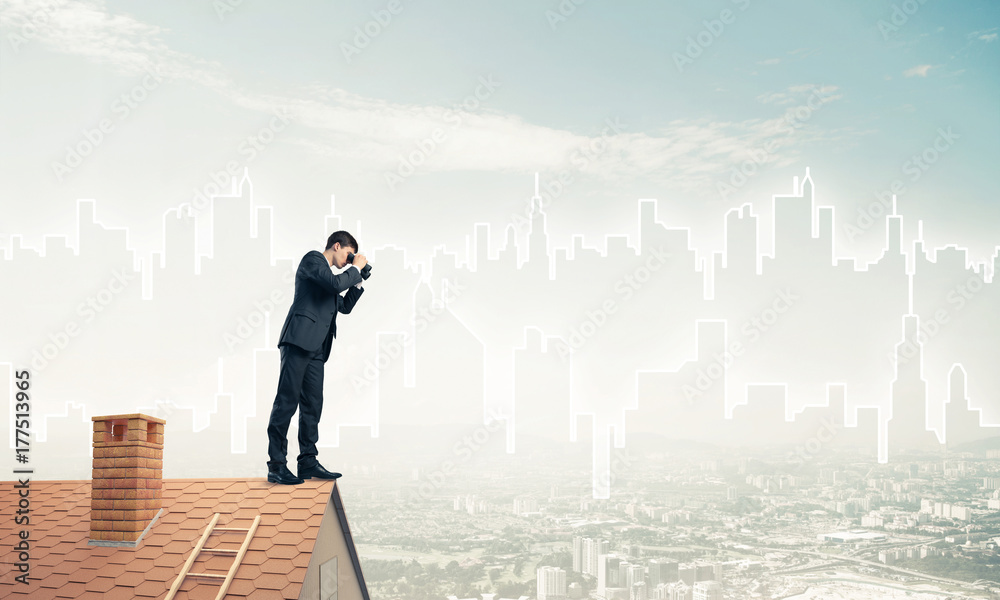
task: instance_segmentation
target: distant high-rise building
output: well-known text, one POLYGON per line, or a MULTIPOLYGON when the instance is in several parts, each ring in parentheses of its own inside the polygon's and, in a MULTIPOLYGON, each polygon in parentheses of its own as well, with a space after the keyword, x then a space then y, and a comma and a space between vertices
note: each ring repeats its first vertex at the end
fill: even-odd
POLYGON ((586 538, 583 540, 582 557, 582 573, 598 577, 599 558, 601 554, 608 554, 610 551, 610 543, 606 540, 586 538))
POLYGON ((651 590, 660 584, 674 583, 679 580, 678 571, 678 562, 667 559, 651 559, 648 564, 648 582, 651 590))
POLYGON ((622 562, 619 563, 618 568, 618 575, 617 579, 619 587, 627 589, 629 585, 629 571, 633 564, 627 561, 627 558, 622 558, 622 562))
POLYGON ((520 515, 539 512, 537 499, 530 497, 516 497, 513 502, 513 511, 515 515, 520 515))
POLYGON ((638 564, 630 564, 626 563, 627 567, 624 573, 623 587, 631 589, 636 583, 641 583, 645 582, 645 570, 643 566, 638 564))
POLYGON ((919 315, 909 314, 903 316, 903 340, 895 345, 895 377, 890 385, 891 407, 887 433, 890 455, 908 449, 940 451, 941 445, 935 433, 928 429, 926 417, 927 403, 927 381, 923 378, 922 369, 924 345, 919 336, 920 320, 919 315))
POLYGON ((564 600, 567 596, 566 571, 560 568, 551 566, 547 566, 538 568, 536 573, 537 583, 537 600, 564 600))
POLYGON ((597 594, 605 598, 616 589, 622 588, 620 568, 621 563, 624 562, 622 558, 613 554, 600 554, 598 558, 597 579, 597 594))
POLYGON ((685 565, 678 568, 678 579, 692 587, 696 579, 696 567, 693 565, 685 565))
POLYGON ((669 584, 666 584, 663 592, 665 592, 663 598, 666 600, 693 600, 693 591, 691 586, 682 581, 669 584))
POLYGON ((721 584, 716 581, 699 581, 694 584, 692 591, 693 600, 723 600, 722 588, 721 584))
POLYGON ((647 600, 647 583, 640 581, 631 585, 629 589, 629 600, 647 600))
POLYGON ((702 581, 715 580, 715 567, 713 564, 705 563, 697 563, 695 566, 695 581, 702 581))
POLYGON ((584 538, 578 536, 574 536, 573 541, 573 572, 583 572, 583 558, 584 538))
POLYGON ((473 515, 487 513, 489 512, 489 506, 486 500, 480 499, 473 495, 467 495, 465 498, 465 509, 468 514, 473 515))

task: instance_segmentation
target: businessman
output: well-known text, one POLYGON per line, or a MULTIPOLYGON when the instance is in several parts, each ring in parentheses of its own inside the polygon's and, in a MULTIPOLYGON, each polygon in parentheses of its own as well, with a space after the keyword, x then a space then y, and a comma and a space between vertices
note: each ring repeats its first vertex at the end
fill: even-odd
POLYGON ((349 314, 363 292, 361 270, 367 263, 365 256, 357 253, 359 247, 354 237, 346 231, 337 231, 329 236, 324 252, 310 251, 302 258, 296 271, 293 300, 281 331, 278 346, 280 350, 280 370, 276 395, 270 415, 267 431, 269 440, 268 482, 282 484, 298 484, 309 478, 334 479, 342 474, 326 470, 317 460, 318 427, 323 405, 323 384, 325 364, 329 357, 336 332, 337 313, 349 314), (297 408, 299 413, 297 475, 292 473, 286 464, 287 434, 291 419, 297 408), (355 253, 351 267, 334 276, 331 266, 343 269, 348 263, 348 253, 355 253))

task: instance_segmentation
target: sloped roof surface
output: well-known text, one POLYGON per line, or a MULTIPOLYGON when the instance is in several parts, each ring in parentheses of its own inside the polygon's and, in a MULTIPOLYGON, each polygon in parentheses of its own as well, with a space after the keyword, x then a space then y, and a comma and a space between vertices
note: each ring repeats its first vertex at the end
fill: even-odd
MULTIPOLYGON (((0 561, 5 567, 0 583, 0 597, 23 596, 35 599, 66 598, 124 600, 164 597, 216 511, 221 515, 216 527, 249 527, 258 513, 262 519, 225 597, 257 600, 298 597, 325 509, 334 486, 332 481, 310 480, 296 486, 275 485, 260 479, 163 480, 163 512, 137 548, 90 546, 90 481, 30 481, 30 525, 17 525, 12 517, 0 519, 0 539, 7 540, 0 548, 0 561), (30 531, 30 586, 15 582, 17 553, 13 547, 22 528, 30 531)), ((179 599, 214 599, 220 588, 220 581, 188 576, 175 597, 179 599)), ((190 571, 225 575, 234 559, 232 555, 202 553, 190 571)), ((212 535, 205 548, 239 549, 246 532, 222 532, 212 535)), ((14 515, 20 498, 7 482, 0 497, 0 514, 14 515)))

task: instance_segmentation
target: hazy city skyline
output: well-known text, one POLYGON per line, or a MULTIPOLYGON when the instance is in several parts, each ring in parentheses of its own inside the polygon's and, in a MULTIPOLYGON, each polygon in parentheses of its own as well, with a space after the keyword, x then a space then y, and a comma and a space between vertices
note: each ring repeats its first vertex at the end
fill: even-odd
MULTIPOLYGON (((596 494, 606 497, 609 489, 598 477, 610 469, 612 447, 622 448, 631 432, 650 432, 677 439, 754 444, 764 441, 805 444, 817 435, 870 446, 886 461, 890 447, 938 447, 932 429, 946 443, 945 412, 957 442, 992 435, 999 405, 989 381, 995 288, 990 273, 998 263, 969 265, 960 247, 929 249, 904 237, 902 215, 886 218, 886 251, 880 262, 862 266, 838 253, 829 233, 835 225, 836 207, 815 205, 809 171, 789 194, 774 194, 777 238, 769 244, 759 236, 758 217, 748 205, 726 211, 727 251, 713 255, 711 264, 695 262, 686 227, 670 227, 656 217, 657 202, 639 201, 640 237, 606 235, 606 248, 557 247, 546 237, 547 219, 537 188, 526 216, 505 228, 503 246, 494 254, 490 225, 473 223, 467 253, 439 251, 429 265, 408 261, 405 247, 366 249, 376 269, 365 306, 344 320, 327 373, 328 406, 320 447, 339 446, 341 427, 366 428, 374 439, 397 436, 421 445, 421 426, 491 426, 490 433, 502 431, 508 453, 516 450, 517 435, 537 435, 564 442, 592 437, 596 494), (796 366, 776 358, 791 350, 803 363, 796 366), (598 272, 612 275, 595 289, 590 282, 598 272), (500 305, 517 309, 500 319, 500 305), (819 341, 826 350, 807 359, 819 341), (531 289, 535 302, 517 301, 531 289)), ((77 260, 76 277, 91 277, 93 290, 53 310, 53 290, 36 289, 35 316, 25 319, 26 308, 6 312, 14 339, 33 339, 31 346, 10 346, 8 369, 29 364, 35 369, 46 417, 144 411, 167 417, 192 412, 171 430, 180 436, 211 426, 213 445, 242 454, 237 471, 247 470, 260 450, 262 424, 274 395, 277 331, 291 298, 290 274, 298 259, 273 255, 274 207, 255 200, 248 173, 232 181, 233 195, 214 197, 205 209, 213 215, 212 253, 197 252, 191 208, 183 206, 164 217, 164 249, 148 267, 130 252, 128 228, 108 228, 95 219, 97 201, 80 201, 78 238, 51 236, 45 256, 21 247, 16 235, 1 264, 14 280, 77 260), (137 334, 156 340, 159 350, 130 351, 132 363, 106 360, 107 353, 137 344, 137 334), (121 381, 120 364, 131 364, 138 380, 106 386, 94 374, 121 381)), ((333 202, 322 231, 343 227, 333 202)), ((58 440, 80 439, 69 420, 58 440)), ((48 444, 47 421, 37 420, 36 432, 48 444)))

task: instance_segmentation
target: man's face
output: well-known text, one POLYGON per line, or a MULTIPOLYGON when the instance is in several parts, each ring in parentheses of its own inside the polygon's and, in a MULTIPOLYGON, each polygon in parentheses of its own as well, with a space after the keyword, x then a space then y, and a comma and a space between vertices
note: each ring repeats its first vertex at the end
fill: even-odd
POLYGON ((341 246, 338 241, 334 246, 333 251, 333 264, 339 269, 344 268, 348 263, 348 253, 356 253, 355 249, 349 246, 341 246))

